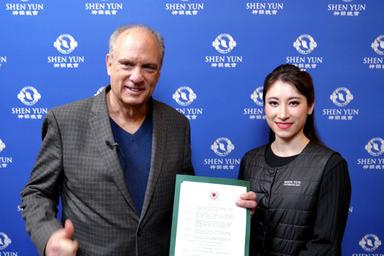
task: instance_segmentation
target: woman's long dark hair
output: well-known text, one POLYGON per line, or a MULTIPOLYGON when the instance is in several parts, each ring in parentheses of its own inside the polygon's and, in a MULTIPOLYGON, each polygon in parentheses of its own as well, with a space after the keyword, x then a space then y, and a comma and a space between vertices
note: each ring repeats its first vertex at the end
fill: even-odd
MULTIPOLYGON (((312 78, 308 72, 300 70, 299 68, 291 64, 282 64, 274 69, 271 73, 267 75, 264 81, 263 95, 263 99, 265 103, 265 96, 268 91, 275 82, 280 81, 293 85, 297 90, 301 94, 306 97, 307 102, 309 107, 314 103, 315 97, 313 82, 312 78)), ((318 135, 317 131, 315 127, 314 118, 314 110, 312 114, 307 116, 306 122, 304 126, 304 134, 311 142, 323 145, 323 143, 318 135)), ((272 143, 275 139, 275 134, 270 128, 269 137, 269 142, 272 143)))

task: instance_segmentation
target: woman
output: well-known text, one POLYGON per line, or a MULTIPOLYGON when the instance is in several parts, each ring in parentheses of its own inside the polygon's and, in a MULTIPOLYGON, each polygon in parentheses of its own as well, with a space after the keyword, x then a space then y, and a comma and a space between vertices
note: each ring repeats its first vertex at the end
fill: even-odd
POLYGON ((265 115, 270 131, 270 143, 252 150, 245 154, 242 160, 240 170, 240 178, 251 181, 251 190, 256 192, 258 205, 252 218, 250 255, 254 256, 269 255, 311 255, 341 255, 341 243, 346 224, 351 193, 351 186, 346 162, 339 154, 324 146, 317 135, 314 124, 314 89, 311 75, 290 64, 283 64, 274 69, 266 78, 264 82, 263 98, 265 107, 265 115))

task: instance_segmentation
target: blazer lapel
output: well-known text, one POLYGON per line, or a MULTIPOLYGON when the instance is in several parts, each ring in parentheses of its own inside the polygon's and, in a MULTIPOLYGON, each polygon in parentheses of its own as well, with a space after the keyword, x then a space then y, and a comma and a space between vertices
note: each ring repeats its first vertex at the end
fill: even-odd
POLYGON ((158 178, 161 172, 161 168, 166 145, 166 141, 167 127, 163 118, 161 110, 157 105, 157 101, 153 100, 153 129, 152 142, 151 161, 151 165, 145 195, 143 206, 141 214, 140 221, 144 218, 146 214, 154 193, 158 178))
POLYGON ((92 108, 92 116, 90 119, 90 129, 94 136, 94 140, 96 143, 99 150, 102 161, 106 166, 106 168, 111 174, 111 176, 122 195, 125 200, 131 208, 136 212, 134 203, 128 191, 118 155, 118 148, 114 148, 110 145, 108 145, 108 142, 114 142, 114 137, 111 128, 107 108, 106 97, 106 93, 107 89, 104 89, 99 95, 95 97, 94 102, 92 108))

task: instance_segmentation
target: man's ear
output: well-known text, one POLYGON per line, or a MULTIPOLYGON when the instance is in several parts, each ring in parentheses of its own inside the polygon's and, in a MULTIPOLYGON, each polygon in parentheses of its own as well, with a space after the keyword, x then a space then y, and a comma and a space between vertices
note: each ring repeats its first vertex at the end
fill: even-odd
POLYGON ((112 62, 112 55, 109 53, 107 53, 106 56, 106 67, 108 75, 110 75, 110 71, 112 62))

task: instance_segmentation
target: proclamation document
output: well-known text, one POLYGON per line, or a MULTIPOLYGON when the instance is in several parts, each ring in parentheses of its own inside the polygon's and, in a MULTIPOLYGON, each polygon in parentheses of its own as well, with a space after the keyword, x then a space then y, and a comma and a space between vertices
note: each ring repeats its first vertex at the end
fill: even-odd
POLYGON ((170 256, 247 256, 249 249, 250 215, 249 210, 237 206, 236 202, 239 198, 240 194, 249 191, 249 182, 240 180, 221 178, 202 177, 185 175, 177 175, 173 215, 171 241, 170 252, 170 256))

